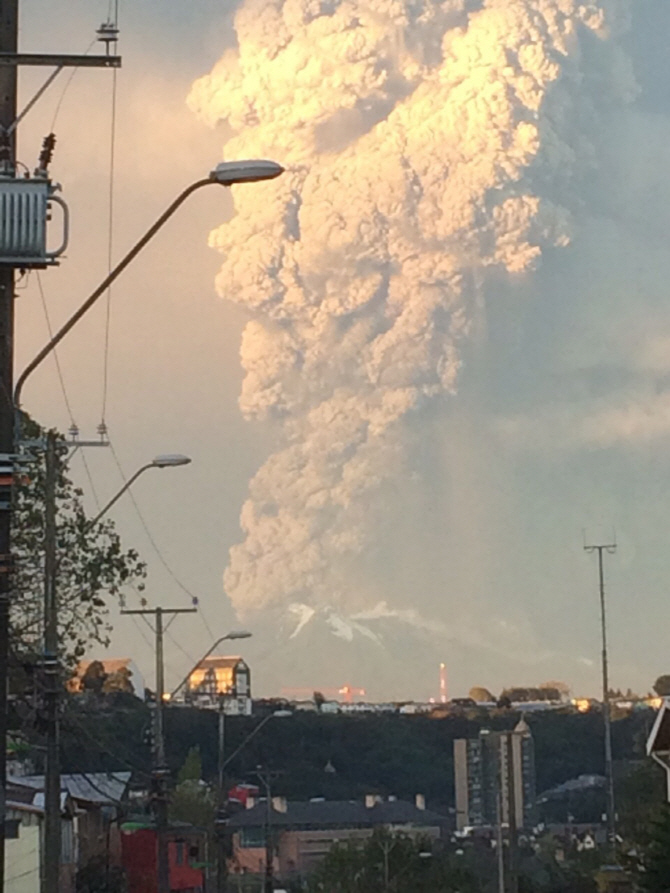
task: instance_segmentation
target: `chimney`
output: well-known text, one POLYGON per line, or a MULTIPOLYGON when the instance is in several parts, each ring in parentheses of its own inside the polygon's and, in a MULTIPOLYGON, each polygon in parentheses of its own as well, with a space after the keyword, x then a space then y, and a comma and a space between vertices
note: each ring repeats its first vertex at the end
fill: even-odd
POLYGON ((275 811, 281 813, 287 813, 287 801, 286 797, 280 796, 272 797, 272 806, 275 811))
POLYGON ((365 804, 366 808, 373 808, 377 804, 382 802, 382 796, 375 794, 365 794, 365 804))
POLYGON ((256 804, 256 798, 252 796, 247 796, 246 801, 246 809, 252 809, 256 804))
POLYGON ((422 794, 415 794, 415 803, 416 809, 423 811, 426 808, 425 803, 425 796, 422 794))

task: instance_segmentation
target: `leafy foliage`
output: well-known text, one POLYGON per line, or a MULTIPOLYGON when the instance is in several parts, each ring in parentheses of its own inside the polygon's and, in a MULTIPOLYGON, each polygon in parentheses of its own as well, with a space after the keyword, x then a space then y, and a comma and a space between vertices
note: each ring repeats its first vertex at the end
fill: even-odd
POLYGON ((479 889, 474 873, 456 857, 447 853, 433 854, 430 841, 418 839, 380 829, 364 842, 349 841, 334 846, 308 882, 307 890, 311 893, 401 893, 440 893, 457 890, 461 893, 474 893, 479 889))
MULTIPOLYGON (((71 664, 80 659, 91 642, 107 645, 109 632, 107 598, 119 596, 124 586, 132 584, 141 588, 147 570, 134 549, 125 551, 110 519, 91 524, 82 502, 83 493, 68 477, 66 467, 67 449, 62 438, 59 443, 59 464, 56 489, 57 559, 56 587, 59 612, 59 630, 63 658, 71 664)), ((12 535, 12 547, 15 558, 14 589, 11 611, 12 639, 15 649, 22 653, 39 651, 43 627, 45 474, 43 455, 37 454, 24 469, 24 474, 15 489, 12 535)), ((26 419, 24 426, 25 436, 36 439, 44 434, 38 426, 26 419)))
POLYGON ((640 874, 638 880, 640 888, 648 893, 668 893, 670 889, 670 808, 666 805, 662 810, 658 819, 652 823, 650 837, 645 852, 643 862, 644 869, 640 874))
POLYGON ((663 697, 670 695, 670 675, 666 674, 658 677, 653 686, 654 690, 658 696, 663 697))
POLYGON ((200 828, 206 829, 209 833, 213 832, 216 807, 216 798, 210 788, 201 780, 202 772, 202 762, 199 748, 195 747, 189 749, 185 760, 178 774, 178 783, 172 793, 170 803, 170 817, 174 820, 186 822, 200 828))

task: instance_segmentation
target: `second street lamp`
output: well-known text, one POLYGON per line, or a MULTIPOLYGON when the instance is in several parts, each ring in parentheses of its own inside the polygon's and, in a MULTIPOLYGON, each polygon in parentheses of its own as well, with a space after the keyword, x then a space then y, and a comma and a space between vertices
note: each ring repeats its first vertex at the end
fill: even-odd
MULTIPOLYGON (((217 777, 217 809, 215 823, 215 829, 217 840, 216 871, 217 871, 216 888, 217 893, 225 893, 227 881, 227 817, 225 807, 225 697, 224 692, 218 692, 217 777)), ((190 670, 170 695, 171 700, 187 684, 192 675, 223 641, 251 638, 252 633, 245 630, 233 630, 215 641, 208 650, 190 670)))
POLYGON ((170 454, 155 457, 155 459, 141 467, 128 479, 124 485, 87 525, 87 529, 92 528, 108 511, 144 472, 152 468, 158 468, 175 467, 188 464, 192 461, 189 457, 179 454, 170 454))
MULTIPOLYGON (((45 462, 45 553, 44 576, 44 659, 46 714, 45 803, 44 836, 44 893, 58 893, 61 839, 59 736, 60 666, 59 660, 58 605, 56 580, 59 562, 56 551, 56 483, 58 467, 56 432, 49 431, 47 435, 45 462)), ((190 464, 191 458, 177 454, 157 456, 153 461, 142 466, 92 520, 86 524, 85 532, 89 531, 106 513, 144 471, 154 467, 161 468, 190 464)))

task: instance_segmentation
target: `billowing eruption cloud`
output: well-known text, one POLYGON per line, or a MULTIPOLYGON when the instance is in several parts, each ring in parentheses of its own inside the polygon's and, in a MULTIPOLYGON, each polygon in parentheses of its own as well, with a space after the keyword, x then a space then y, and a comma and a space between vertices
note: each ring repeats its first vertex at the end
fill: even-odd
POLYGON ((245 378, 240 403, 246 418, 275 420, 278 447, 255 476, 241 514, 244 542, 232 548, 224 585, 239 615, 300 605, 303 611, 328 605, 350 617, 363 610, 394 613, 374 584, 355 574, 382 516, 374 500, 403 468, 412 434, 428 411, 456 394, 464 352, 477 333, 483 285, 533 270, 545 249, 567 245, 571 237, 571 212, 594 152, 579 127, 592 113, 588 89, 603 102, 620 103, 632 95, 632 76, 611 34, 625 25, 625 4, 571 0, 300 0, 246 0, 234 16, 238 46, 192 87, 190 106, 212 125, 225 120, 233 133, 225 148, 226 157, 270 157, 289 169, 279 181, 235 190, 235 217, 212 234, 211 243, 225 255, 217 283, 221 295, 246 307, 251 317, 241 342, 245 378), (599 53, 598 83, 588 85, 580 59, 586 51, 599 53))

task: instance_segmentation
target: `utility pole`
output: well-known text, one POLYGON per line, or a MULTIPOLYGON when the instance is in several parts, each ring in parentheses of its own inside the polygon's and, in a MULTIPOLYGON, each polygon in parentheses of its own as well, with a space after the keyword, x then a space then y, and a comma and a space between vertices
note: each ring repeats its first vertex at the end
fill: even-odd
POLYGON ((226 809, 225 784, 225 701, 223 693, 219 693, 218 702, 218 762, 217 785, 217 809, 215 825, 217 844, 216 869, 216 887, 217 893, 226 893, 227 883, 227 849, 228 816, 226 809))
MULTIPOLYGON (((11 556, 11 513, 9 504, 0 514, 0 785, 0 893, 4 892, 5 858, 7 772, 8 690, 9 612, 12 561, 11 556)), ((14 270, 12 266, 0 266, 0 454, 10 458, 14 453, 14 417, 12 397, 13 383, 14 315, 14 270)), ((15 161, 15 134, 9 132, 16 118, 17 100, 17 68, 13 66, 0 67, 0 172, 14 173, 15 161)), ((0 0, 0 53, 16 53, 18 48, 19 0, 0 0)))
POLYGON ((503 833, 502 785, 501 774, 499 770, 497 782, 496 801, 496 841, 497 881, 497 893, 506 893, 505 874, 504 838, 503 833))
POLYGON ((167 787, 169 772, 166 762, 164 724, 164 678, 163 635, 177 614, 195 613, 198 608, 176 608, 166 609, 159 606, 155 608, 121 610, 122 615, 153 615, 155 620, 156 700, 154 719, 154 733, 155 743, 153 775, 154 799, 157 842, 157 893, 170 893, 168 838, 168 792, 167 787), (166 627, 163 622, 165 613, 172 616, 166 627))
POLYGON ((278 773, 268 771, 258 767, 256 773, 264 788, 266 795, 265 857, 265 873, 263 887, 263 893, 273 893, 274 889, 274 851, 272 829, 272 805, 271 784, 273 779, 277 777, 278 773))
MULTIPOLYGON (((17 116, 18 65, 50 66, 60 71, 64 66, 119 67, 121 60, 116 56, 72 56, 18 53, 19 0, 0 0, 0 178, 13 179, 16 174, 16 138, 18 122, 33 104, 36 97, 31 100, 21 114, 17 116)), ((4 893, 7 788, 8 682, 8 661, 10 628, 9 619, 12 562, 11 547, 11 479, 0 486, 2 497, 0 508, 0 893, 4 893)), ((10 258, 0 264, 0 461, 4 466, 14 461, 16 449, 15 424, 15 408, 13 400, 14 325, 15 269, 35 265, 10 258)), ((55 72, 36 95, 40 95, 53 79, 55 72)), ((10 222, 18 225, 18 219, 10 222)))
POLYGON ((606 812, 608 840, 615 858, 617 853, 615 804, 611 730, 611 715, 609 689, 606 611, 603 557, 603 553, 612 554, 616 553, 616 542, 610 543, 584 545, 584 550, 588 553, 597 552, 598 556, 600 609, 601 614, 602 658, 603 714, 605 742, 605 760, 607 804, 606 812))
POLYGON ((60 680, 58 650, 58 612, 56 582, 57 563, 56 540, 56 486, 58 467, 57 444, 55 431, 49 431, 46 438, 45 471, 44 582, 44 635, 43 668, 45 684, 46 734, 44 853, 44 867, 42 875, 42 893, 59 893, 61 837, 59 740, 59 692, 60 680))
POLYGON ((516 809, 516 776, 514 762, 513 733, 505 732, 503 740, 506 756, 507 787, 509 839, 509 893, 518 893, 519 888, 518 865, 518 819, 516 809))

